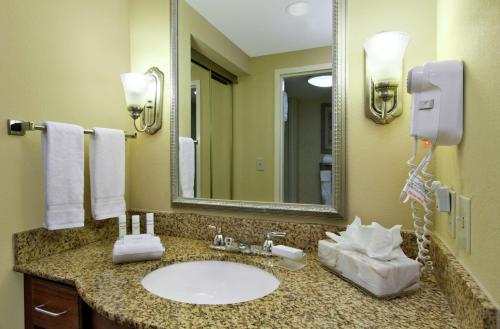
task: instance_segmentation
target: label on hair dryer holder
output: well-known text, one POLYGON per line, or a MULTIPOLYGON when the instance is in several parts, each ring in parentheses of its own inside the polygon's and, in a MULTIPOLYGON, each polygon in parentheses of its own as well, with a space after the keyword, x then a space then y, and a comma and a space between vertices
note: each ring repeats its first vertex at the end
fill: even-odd
POLYGON ((406 202, 410 198, 416 201, 422 205, 422 206, 426 206, 427 203, 432 200, 428 196, 430 191, 426 186, 424 180, 420 176, 416 175, 409 178, 403 190, 404 193, 406 193, 406 199, 403 201, 406 202))

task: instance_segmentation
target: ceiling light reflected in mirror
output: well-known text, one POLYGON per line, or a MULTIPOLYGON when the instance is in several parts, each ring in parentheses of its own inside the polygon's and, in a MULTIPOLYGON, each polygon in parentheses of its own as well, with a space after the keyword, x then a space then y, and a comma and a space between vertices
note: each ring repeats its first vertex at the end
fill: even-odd
POLYGON ((332 76, 330 75, 321 75, 323 76, 318 76, 307 79, 309 84, 314 86, 323 88, 332 87, 332 76))
POLYGON ((296 16, 303 16, 309 12, 310 11, 310 7, 309 3, 301 1, 293 3, 286 7, 286 11, 289 15, 296 16))

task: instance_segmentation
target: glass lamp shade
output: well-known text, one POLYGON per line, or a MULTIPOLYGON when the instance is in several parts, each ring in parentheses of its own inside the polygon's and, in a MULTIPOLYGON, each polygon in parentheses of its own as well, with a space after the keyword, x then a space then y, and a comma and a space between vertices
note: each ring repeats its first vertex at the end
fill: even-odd
POLYGON ((126 73, 120 75, 125 95, 127 108, 143 108, 147 102, 148 94, 152 80, 152 78, 146 74, 136 73, 126 73))
POLYGON ((364 48, 366 52, 367 69, 372 78, 375 83, 386 81, 400 80, 402 76, 403 59, 405 51, 410 39, 408 34, 403 32, 384 32, 373 35, 364 42, 364 48))

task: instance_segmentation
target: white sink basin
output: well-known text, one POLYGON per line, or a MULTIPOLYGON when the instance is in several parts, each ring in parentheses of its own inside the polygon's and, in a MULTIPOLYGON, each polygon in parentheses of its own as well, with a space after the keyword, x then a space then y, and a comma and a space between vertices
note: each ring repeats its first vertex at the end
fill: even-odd
POLYGON ((231 304, 244 302, 260 298, 269 294, 278 288, 280 283, 278 279, 270 273, 253 266, 234 262, 216 261, 197 261, 193 262, 178 263, 157 269, 144 277, 141 283, 146 290, 160 297, 180 302, 195 304, 231 304))

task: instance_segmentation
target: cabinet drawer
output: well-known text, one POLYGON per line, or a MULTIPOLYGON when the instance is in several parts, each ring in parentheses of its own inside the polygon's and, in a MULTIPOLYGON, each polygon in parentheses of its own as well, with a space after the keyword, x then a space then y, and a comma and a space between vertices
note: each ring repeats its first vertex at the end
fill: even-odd
POLYGON ((82 328, 81 323, 81 305, 80 300, 75 288, 61 284, 45 280, 32 277, 31 282, 30 305, 27 305, 32 319, 32 323, 35 327, 39 327, 47 329, 78 329, 82 328))

